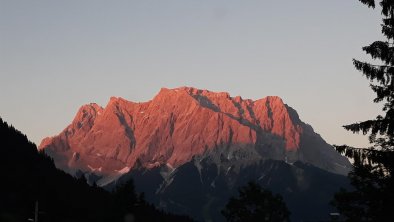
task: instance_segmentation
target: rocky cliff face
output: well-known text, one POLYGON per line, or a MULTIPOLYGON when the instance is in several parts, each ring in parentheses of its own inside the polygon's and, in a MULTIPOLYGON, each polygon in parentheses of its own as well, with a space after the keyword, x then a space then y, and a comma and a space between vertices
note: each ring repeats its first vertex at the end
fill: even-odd
POLYGON ((298 160, 338 174, 344 174, 349 170, 350 164, 346 159, 335 152, 311 127, 300 120, 295 110, 283 103, 281 98, 273 96, 266 97, 255 101, 238 97, 232 97, 227 93, 219 93, 187 87, 172 89, 163 89, 150 101, 142 103, 131 102, 120 98, 112 97, 104 109, 96 104, 91 104, 82 106, 71 124, 57 136, 45 138, 39 147, 53 157, 57 166, 72 174, 78 171, 93 173, 100 177, 99 184, 104 185, 114 180, 131 169, 138 168, 150 169, 165 165, 176 168, 198 157, 209 155, 215 155, 212 159, 226 158, 228 161, 241 159, 245 162, 251 162, 262 159, 272 159, 285 161, 290 164, 298 160))

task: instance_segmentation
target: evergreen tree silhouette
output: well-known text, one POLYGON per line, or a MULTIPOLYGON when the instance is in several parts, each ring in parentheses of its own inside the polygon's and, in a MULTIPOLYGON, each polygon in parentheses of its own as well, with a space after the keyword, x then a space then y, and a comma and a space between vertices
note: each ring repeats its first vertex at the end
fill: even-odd
POLYGON ((262 189, 259 185, 253 182, 249 182, 246 186, 239 188, 239 197, 236 198, 232 197, 222 211, 222 215, 225 217, 228 222, 242 222, 246 221, 251 222, 260 222, 264 221, 275 222, 284 222, 289 221, 290 212, 289 212, 285 203, 280 195, 273 195, 270 191, 262 189))
MULTIPOLYGON (((338 151, 346 156, 354 159, 354 167, 349 176, 351 183, 356 189, 349 191, 343 189, 334 196, 333 204, 345 218, 348 221, 355 221, 359 222, 364 221, 392 221, 392 212, 394 212, 394 182, 393 178, 394 164, 394 67, 394 1, 390 0, 379 1, 383 18, 382 21, 382 32, 387 41, 376 41, 368 46, 363 47, 363 51, 367 54, 371 56, 375 64, 364 62, 354 59, 353 62, 356 69, 362 72, 365 77, 371 82, 370 87, 376 94, 375 103, 383 102, 383 111, 384 115, 379 115, 374 119, 343 126, 345 129, 354 133, 362 133, 369 136, 371 146, 366 148, 356 148, 345 145, 339 146, 335 146, 338 151)), ((375 8, 376 4, 375 0, 361 0, 359 1, 371 8, 375 8)))

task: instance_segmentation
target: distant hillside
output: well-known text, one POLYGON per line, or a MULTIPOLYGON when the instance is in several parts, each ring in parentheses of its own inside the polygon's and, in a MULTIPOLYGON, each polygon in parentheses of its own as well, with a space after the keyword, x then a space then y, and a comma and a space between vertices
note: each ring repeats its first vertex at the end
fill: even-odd
POLYGON ((186 217, 176 216, 158 211, 152 206, 146 203, 143 198, 135 194, 133 184, 129 183, 117 189, 115 193, 110 193, 102 189, 95 186, 89 186, 84 177, 76 179, 60 170, 56 169, 52 159, 43 153, 37 151, 36 145, 29 141, 26 136, 5 122, 0 117, 0 174, 1 178, 0 187, 0 221, 13 222, 25 222, 30 218, 34 218, 34 212, 35 202, 38 201, 39 209, 39 221, 48 222, 64 222, 68 221, 77 222, 123 221, 124 214, 130 213, 134 214, 137 221, 192 221, 186 217))
POLYGON ((165 210, 176 213, 190 215, 202 221, 224 221, 224 217, 219 213, 231 196, 235 196, 239 187, 243 186, 249 181, 254 181, 269 190, 282 195, 290 211, 292 221, 316 221, 329 220, 329 213, 335 211, 329 204, 333 197, 334 193, 338 191, 340 187, 350 187, 347 177, 325 171, 312 165, 299 162, 288 164, 283 161, 273 160, 247 161, 220 161, 220 155, 210 153, 209 155, 197 157, 191 161, 175 169, 165 166, 149 169, 140 168, 123 175, 120 179, 105 188, 111 189, 131 179, 135 181, 136 190, 146 194, 146 199, 165 210))

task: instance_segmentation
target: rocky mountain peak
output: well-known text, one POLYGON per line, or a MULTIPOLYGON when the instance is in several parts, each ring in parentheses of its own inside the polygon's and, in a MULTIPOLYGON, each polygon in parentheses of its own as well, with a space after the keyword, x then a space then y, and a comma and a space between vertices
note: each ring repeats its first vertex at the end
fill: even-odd
MULTIPOLYGON (((57 136, 45 138, 39 146, 55 159, 57 166, 71 173, 78 171, 91 172, 104 176, 108 181, 113 180, 126 171, 136 166, 150 168, 168 164, 176 168, 190 161, 195 157, 218 151, 231 154, 247 152, 265 158, 273 158, 284 160, 291 156, 295 160, 309 161, 325 167, 332 171, 338 170, 325 160, 325 154, 317 147, 305 154, 302 147, 311 139, 304 137, 305 130, 322 144, 326 145, 323 140, 301 121, 295 111, 282 102, 282 98, 275 96, 269 96, 255 101, 248 99, 243 99, 239 96, 231 97, 227 92, 214 92, 188 87, 182 87, 173 89, 162 88, 156 96, 148 102, 136 103, 117 97, 112 97, 105 108, 93 103, 81 107, 70 125, 57 136)), ((328 152, 331 156, 336 154, 328 152)))

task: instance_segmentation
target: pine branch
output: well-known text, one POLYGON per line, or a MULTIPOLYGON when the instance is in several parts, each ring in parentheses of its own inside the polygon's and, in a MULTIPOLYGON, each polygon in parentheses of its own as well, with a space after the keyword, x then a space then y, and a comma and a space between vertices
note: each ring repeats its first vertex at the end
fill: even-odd
POLYGON ((375 92, 377 96, 374 100, 375 104, 376 103, 383 101, 385 98, 388 101, 390 101, 390 98, 393 98, 393 91, 391 87, 392 86, 382 86, 371 84, 370 85, 371 89, 375 92))
POLYGON ((382 165, 387 167, 392 165, 392 159, 394 156, 394 151, 392 150, 377 150, 377 149, 373 147, 363 148, 358 148, 345 145, 334 145, 335 149, 340 153, 345 156, 354 160, 356 164, 370 164, 368 165, 377 164, 382 164, 382 165))
POLYGON ((362 132, 365 136, 369 131, 373 135, 374 135, 378 134, 383 135, 388 133, 389 129, 392 129, 394 124, 392 120, 378 116, 376 120, 369 120, 357 123, 355 123, 343 126, 345 129, 354 133, 357 133, 362 132))
POLYGON ((391 45, 387 42, 380 41, 376 41, 374 42, 368 46, 363 47, 363 50, 368 54, 374 59, 380 59, 386 63, 387 64, 393 64, 394 60, 393 56, 394 54, 394 48, 389 46, 391 45))
POLYGON ((389 39, 393 39, 394 37, 394 31, 392 27, 391 26, 383 25, 382 26, 382 33, 389 39))
MULTIPOLYGON (((387 17, 387 16, 391 15, 391 16, 393 15, 394 7, 394 2, 391 0, 382 0, 380 3, 380 4, 382 8, 382 14, 387 17)), ((371 1, 375 1, 373 0, 368 0, 371 1)))
POLYGON ((375 4, 374 0, 360 0, 361 3, 362 1, 362 3, 367 5, 369 7, 375 8, 375 4))
POLYGON ((394 71, 394 66, 380 65, 374 65, 364 62, 359 61, 355 59, 353 59, 353 63, 356 69, 362 72, 370 81, 374 81, 375 80, 382 84, 386 84, 390 81, 392 80, 394 71))

